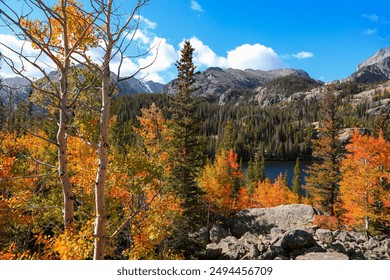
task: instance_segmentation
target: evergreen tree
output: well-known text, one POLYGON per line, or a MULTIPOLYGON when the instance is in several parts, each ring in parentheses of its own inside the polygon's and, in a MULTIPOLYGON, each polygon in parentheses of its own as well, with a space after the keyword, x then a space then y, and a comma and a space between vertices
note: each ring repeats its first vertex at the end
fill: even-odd
POLYGON ((374 125, 374 134, 377 138, 379 135, 381 130, 385 140, 389 142, 390 140, 390 112, 388 113, 387 114, 382 112, 382 113, 375 118, 374 125))
POLYGON ((302 197, 302 193, 301 184, 302 186, 300 175, 301 177, 300 166, 300 160, 299 156, 296 160, 296 164, 295 164, 293 177, 292 182, 292 188, 293 192, 297 195, 298 199, 298 202, 301 203, 302 197))
POLYGON ((286 187, 289 187, 289 177, 288 170, 286 169, 284 174, 283 177, 283 182, 286 187))
POLYGON ((237 149, 237 147, 236 143, 234 126, 233 121, 229 120, 226 124, 224 128, 224 132, 222 140, 218 148, 219 150, 223 150, 228 151, 228 150, 233 149, 235 152, 237 149))
POLYGON ((340 163, 345 153, 343 145, 339 138, 339 134, 341 127, 341 122, 338 113, 337 100, 334 94, 329 89, 322 98, 321 105, 321 111, 322 119, 320 122, 318 130, 319 135, 319 139, 313 140, 313 152, 314 156, 318 157, 319 161, 311 165, 308 170, 309 176, 306 181, 308 193, 318 207, 327 212, 334 217, 335 213, 335 204, 337 200, 339 191, 339 183, 341 178, 340 171, 340 163))
POLYGON ((246 182, 248 183, 257 182, 256 176, 254 168, 254 163, 251 158, 248 163, 248 165, 246 171, 246 182))
POLYGON ((196 68, 192 61, 194 49, 188 40, 181 51, 181 58, 176 64, 178 71, 178 76, 177 85, 179 90, 177 94, 172 97, 171 104, 172 119, 173 139, 172 143, 173 147, 171 156, 172 168, 172 173, 171 182, 172 186, 177 192, 182 201, 182 207, 184 210, 183 216, 184 227, 191 231, 199 227, 201 223, 202 195, 201 189, 198 186, 196 180, 200 171, 204 164, 204 159, 203 150, 204 146, 200 132, 201 121, 196 115, 198 103, 194 98, 192 93, 195 89, 193 85, 195 81, 194 77, 196 68))
POLYGON ((256 152, 254 163, 254 170, 256 178, 256 181, 261 181, 262 183, 265 179, 266 178, 265 173, 265 165, 264 148, 262 143, 260 142, 257 153, 256 152))

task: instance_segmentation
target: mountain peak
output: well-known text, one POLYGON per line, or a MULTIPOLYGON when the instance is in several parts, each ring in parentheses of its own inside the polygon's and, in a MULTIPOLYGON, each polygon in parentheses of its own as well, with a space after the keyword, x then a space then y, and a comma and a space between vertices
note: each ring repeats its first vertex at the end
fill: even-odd
POLYGON ((387 47, 382 49, 381 49, 374 54, 374 55, 370 57, 366 60, 360 64, 358 66, 358 70, 360 70, 365 67, 383 62, 386 59, 390 57, 390 46, 387 47))

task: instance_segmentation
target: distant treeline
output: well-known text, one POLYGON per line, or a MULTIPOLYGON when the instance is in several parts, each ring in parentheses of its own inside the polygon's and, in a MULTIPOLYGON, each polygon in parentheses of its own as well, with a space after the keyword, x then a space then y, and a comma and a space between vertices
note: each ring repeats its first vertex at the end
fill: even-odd
MULTIPOLYGON (((220 139, 222 139, 225 125, 230 119, 234 124, 234 131, 236 140, 235 144, 239 159, 246 161, 254 157, 260 142, 263 144, 266 158, 281 160, 294 159, 298 156, 302 158, 310 158, 312 154, 311 139, 317 136, 313 123, 319 121, 319 101, 314 99, 295 101, 264 107, 249 103, 245 104, 228 103, 224 105, 220 105, 203 100, 199 100, 197 114, 203 121, 201 132, 207 139, 207 154, 211 157, 215 156, 215 151, 220 139)), ((153 102, 162 109, 166 118, 170 119, 170 96, 166 94, 136 94, 119 96, 115 100, 114 111, 121 127, 138 126, 136 117, 140 115, 140 109, 149 107, 153 102)), ((350 104, 351 96, 362 90, 357 84, 346 84, 341 88, 338 96, 339 112, 344 127, 363 127, 372 128, 373 118, 365 113, 369 105, 364 103, 357 106, 350 104)), ((131 141, 127 136, 125 141, 131 141)), ((121 140, 117 139, 119 145, 121 140)))

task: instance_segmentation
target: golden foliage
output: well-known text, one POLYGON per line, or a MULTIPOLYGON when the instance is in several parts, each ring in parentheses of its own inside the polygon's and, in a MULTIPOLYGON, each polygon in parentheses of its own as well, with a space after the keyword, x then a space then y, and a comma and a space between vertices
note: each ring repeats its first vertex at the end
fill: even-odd
POLYGON ((237 207, 237 197, 240 186, 240 183, 242 179, 242 174, 237 161, 237 156, 231 148, 229 151, 223 150, 216 157, 214 163, 207 164, 201 174, 198 180, 199 185, 204 192, 204 198, 208 205, 209 211, 226 216, 229 216, 237 207))
POLYGON ((356 130, 352 135, 351 143, 347 147, 349 153, 346 158, 342 161, 342 180, 340 183, 340 195, 342 204, 342 208, 345 212, 343 216, 344 223, 354 226, 360 227, 364 226, 367 231, 369 224, 374 221, 379 221, 384 223, 390 225, 390 143, 385 141, 381 133, 378 138, 365 135, 361 135, 356 130))
POLYGON ((21 25, 33 38, 32 45, 35 49, 44 48, 54 50, 57 54, 58 59, 65 59, 68 54, 69 50, 80 52, 85 52, 91 47, 96 47, 97 45, 96 27, 92 24, 94 20, 93 15, 85 12, 82 8, 82 4, 73 0, 68 0, 66 5, 60 4, 64 1, 59 0, 58 4, 53 6, 53 10, 56 15, 49 18, 49 22, 45 22, 38 20, 33 21, 26 18, 21 18, 21 25))
POLYGON ((281 173, 273 184, 267 178, 264 182, 258 181, 256 188, 254 189, 252 193, 249 193, 247 189, 241 190, 240 194, 239 205, 243 208, 274 207, 279 205, 288 204, 294 204, 298 203, 299 199, 297 194, 292 191, 289 187, 285 185, 282 174, 281 173))
POLYGON ((93 255, 93 221, 87 221, 79 231, 75 234, 66 231, 58 236, 54 237, 49 241, 52 245, 52 250, 58 255, 60 260, 80 260, 91 259, 93 255))

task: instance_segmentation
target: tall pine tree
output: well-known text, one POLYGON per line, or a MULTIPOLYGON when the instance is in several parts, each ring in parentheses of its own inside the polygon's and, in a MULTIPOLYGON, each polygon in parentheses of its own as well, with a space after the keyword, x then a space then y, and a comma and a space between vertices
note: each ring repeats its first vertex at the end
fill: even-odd
POLYGON ((177 94, 172 97, 171 104, 172 117, 173 139, 172 143, 173 147, 173 153, 171 154, 172 170, 171 184, 178 194, 182 201, 182 206, 184 210, 183 217, 184 227, 188 227, 188 230, 195 230, 201 225, 202 219, 202 193, 197 184, 197 178, 200 171, 204 164, 205 158, 203 153, 204 147, 203 139, 200 135, 201 120, 196 115, 196 111, 198 103, 192 94, 195 89, 194 86, 195 78, 194 80, 196 66, 192 63, 194 49, 188 40, 181 51, 181 58, 176 64, 178 72, 177 86, 179 90, 177 94))
POLYGON ((260 142, 259 145, 258 150, 255 156, 254 165, 254 171, 256 175, 256 181, 261 181, 262 183, 265 179, 266 178, 265 173, 265 161, 264 150, 264 146, 262 142, 260 142))
POLYGON ((337 98, 330 89, 324 95, 321 104, 321 114, 322 120, 320 121, 318 130, 319 138, 314 140, 313 141, 313 154, 320 160, 310 166, 308 172, 309 176, 306 181, 306 185, 309 195, 317 206, 331 215, 335 215, 335 204, 337 200, 339 191, 339 183, 341 178, 340 169, 340 163, 345 154, 344 148, 339 138, 341 123, 338 113, 337 98))
POLYGON ((298 202, 301 203, 302 199, 302 190, 301 186, 302 184, 300 176, 301 176, 300 167, 300 161, 299 156, 296 160, 296 164, 295 164, 292 182, 292 188, 293 192, 297 195, 298 199, 298 202))
POLYGON ((223 150, 227 151, 231 149, 233 149, 236 153, 237 149, 237 145, 236 141, 234 124, 232 120, 228 120, 230 121, 227 121, 224 128, 223 137, 219 144, 218 149, 219 151, 223 150))

